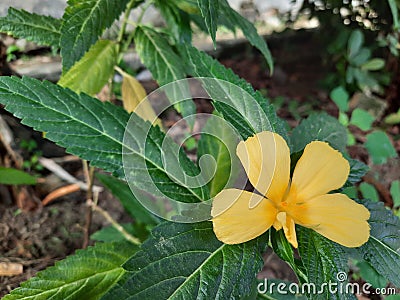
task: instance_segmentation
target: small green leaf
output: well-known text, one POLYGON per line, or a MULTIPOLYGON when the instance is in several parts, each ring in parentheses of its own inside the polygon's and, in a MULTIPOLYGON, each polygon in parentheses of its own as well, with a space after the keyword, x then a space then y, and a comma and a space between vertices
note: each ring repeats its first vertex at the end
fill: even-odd
POLYGON ((367 62, 368 60, 371 56, 371 50, 367 48, 364 47, 360 49, 358 53, 355 54, 351 57, 349 57, 349 62, 354 66, 357 68, 358 68, 367 62))
POLYGON ((388 0, 388 1, 392 15, 393 19, 393 29, 397 30, 398 28, 399 30, 399 22, 398 7, 398 3, 396 3, 396 0, 388 0))
POLYGON ((197 0, 201 13, 205 21, 206 26, 214 44, 214 49, 216 46, 216 35, 218 19, 219 11, 219 0, 197 0))
POLYGON ((367 131, 371 129, 371 126, 375 119, 370 113, 362 109, 358 108, 356 108, 352 113, 350 121, 350 124, 357 126, 359 128, 364 131, 367 131))
POLYGON ((92 95, 98 93, 108 81, 113 73, 117 60, 118 51, 117 50, 117 44, 109 40, 99 40, 96 44, 92 46, 86 54, 67 72, 62 75, 58 83, 60 85, 71 89, 77 93, 83 92, 92 95))
POLYGON ((268 64, 271 75, 273 72, 273 59, 269 49, 264 39, 258 34, 256 29, 252 23, 242 16, 240 14, 230 7, 229 3, 225 0, 219 0, 219 6, 220 12, 223 16, 226 21, 232 24, 233 27, 239 27, 243 33, 250 43, 252 45, 259 49, 265 58, 268 64))
POLYGON ((22 10, 18 10, 10 7, 7 16, 3 17, 0 17, 0 32, 5 32, 19 38, 23 38, 41 45, 46 45, 51 46, 54 48, 58 48, 60 43, 60 34, 61 20, 48 16, 39 15, 22 10))
POLYGON ((330 97, 335 103, 338 107, 340 111, 345 112, 349 109, 348 108, 349 95, 345 88, 343 86, 339 86, 337 87, 331 91, 330 96, 330 97))
POLYGON ((63 16, 63 20, 61 28, 61 41, 60 39, 63 72, 68 71, 76 62, 80 60, 89 49, 98 39, 105 29, 111 26, 113 22, 117 19, 124 10, 130 0, 120 0, 116 1, 110 0, 68 0, 68 5, 63 16))
POLYGON ((183 224, 168 222, 160 225, 152 231, 152 237, 142 245, 142 250, 130 259, 124 266, 127 272, 121 279, 102 299, 188 299, 198 298, 205 299, 232 299, 255 298, 256 288, 257 283, 256 276, 263 265, 261 252, 266 246, 260 238, 244 243, 236 245, 226 245, 217 240, 213 232, 211 221, 191 224, 183 224))
POLYGON ((376 131, 371 133, 366 136, 367 140, 365 146, 369 154, 372 158, 373 163, 378 164, 385 164, 388 158, 392 158, 397 156, 396 150, 394 148, 387 134, 381 131, 376 131))
POLYGON ((377 58, 373 58, 375 59, 372 59, 363 64, 362 65, 361 67, 363 70, 374 71, 382 69, 385 65, 385 61, 383 59, 377 58))
POLYGON ((385 123, 393 125, 394 124, 399 124, 400 122, 400 109, 395 113, 390 114, 384 119, 385 123))
MULTIPOLYGON (((118 230, 114 226, 110 225, 99 230, 92 234, 90 237, 92 240, 104 242, 119 242, 127 240, 125 236, 118 230)), ((149 235, 149 231, 144 224, 123 223, 125 224, 120 224, 123 229, 127 232, 133 236, 138 238, 141 241, 145 240, 149 235)))
POLYGON ((395 207, 396 207, 400 206, 400 180, 396 180, 392 182, 390 190, 391 195, 393 200, 394 206, 395 207))
POLYGON ((20 170, 12 168, 8 168, 2 167, 0 165, 0 184, 11 185, 33 185, 37 183, 37 179, 34 177, 20 170))
POLYGON ((348 43, 348 54, 349 58, 353 57, 355 55, 360 51, 361 47, 364 42, 364 36, 361 30, 357 29, 358 30, 354 30, 350 36, 348 43))
POLYGON ((298 152, 304 149, 307 144, 315 140, 324 141, 328 142, 332 147, 342 152, 345 152, 347 141, 347 137, 346 128, 339 123, 337 119, 325 113, 316 113, 311 115, 306 119, 301 122, 299 126, 298 126, 292 131, 291 138, 293 146, 292 152, 298 152))
POLYGON ((373 201, 378 202, 379 200, 379 196, 374 186, 366 182, 362 182, 359 187, 360 190, 362 194, 363 198, 372 200, 373 201))
POLYGON ((38 273, 37 276, 21 284, 21 287, 14 290, 3 298, 5 300, 11 300, 15 299, 22 300, 35 299, 39 300, 43 299, 88 299, 93 300, 98 299, 111 288, 110 287, 118 281, 126 271, 122 268, 122 264, 137 251, 137 247, 127 242, 121 243, 97 243, 94 247, 90 247, 84 250, 78 250, 75 255, 69 257, 57 263, 52 267, 38 273))

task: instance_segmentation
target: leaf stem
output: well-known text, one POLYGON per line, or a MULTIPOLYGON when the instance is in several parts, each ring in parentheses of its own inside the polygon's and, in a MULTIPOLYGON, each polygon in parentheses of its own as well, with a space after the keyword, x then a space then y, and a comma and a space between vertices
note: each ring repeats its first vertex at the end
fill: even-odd
POLYGON ((94 167, 89 167, 87 161, 83 160, 83 166, 87 184, 86 204, 87 206, 86 212, 85 219, 84 238, 82 248, 86 248, 89 244, 90 236, 90 229, 92 221, 92 211, 90 203, 92 202, 93 194, 94 171, 94 167))
POLYGON ((141 244, 140 240, 136 237, 133 236, 129 233, 118 223, 113 219, 109 213, 100 207, 98 206, 93 202, 90 203, 92 210, 98 212, 109 222, 110 222, 113 227, 117 230, 129 241, 134 244, 139 245, 141 244))

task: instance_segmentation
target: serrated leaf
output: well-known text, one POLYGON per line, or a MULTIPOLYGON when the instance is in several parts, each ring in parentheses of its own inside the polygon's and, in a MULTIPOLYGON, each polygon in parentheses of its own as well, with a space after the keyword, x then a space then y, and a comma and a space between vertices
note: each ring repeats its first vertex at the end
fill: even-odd
POLYGON ((130 0, 68 0, 68 5, 63 16, 63 20, 61 28, 61 36, 60 40, 62 61, 63 67, 63 72, 68 71, 76 62, 80 60, 89 49, 98 39, 105 29, 111 26, 113 22, 117 19, 124 10, 130 0))
POLYGON ((349 95, 345 88, 341 86, 339 86, 337 87, 331 91, 330 96, 330 97, 335 103, 338 107, 340 111, 345 112, 349 109, 348 108, 349 95))
POLYGON ((367 282, 373 286, 371 287, 378 288, 383 288, 387 286, 387 280, 373 269, 368 263, 364 261, 359 261, 356 265, 359 269, 360 276, 367 282))
POLYGON ((210 191, 210 196, 213 197, 221 191, 222 189, 232 187, 238 176, 240 168, 240 163, 236 155, 237 135, 233 128, 232 128, 222 119, 213 115, 208 119, 206 124, 202 130, 202 134, 198 146, 198 159, 200 160, 203 155, 210 154, 215 160, 216 164, 215 169, 205 165, 202 169, 206 172, 206 176, 213 179, 208 184, 210 191), (209 174, 215 170, 215 175, 209 174))
POLYGON ((398 271, 400 268, 400 220, 390 210, 385 208, 382 202, 375 202, 364 200, 358 201, 370 210, 371 215, 369 221, 371 227, 370 238, 367 243, 356 249, 362 259, 368 262, 376 271, 398 287, 400 287, 400 279, 398 271))
POLYGON ((32 176, 27 173, 17 169, 11 168, 0 167, 0 184, 11 185, 33 185, 37 183, 37 179, 33 176, 32 176))
POLYGON ((231 70, 226 68, 213 58, 193 47, 186 45, 182 45, 178 47, 181 57, 189 63, 186 65, 189 75, 200 77, 210 77, 225 81, 232 84, 235 95, 231 95, 229 90, 229 84, 224 84, 217 86, 213 86, 218 84, 216 81, 204 79, 203 86, 215 102, 213 103, 218 112, 240 133, 244 140, 258 132, 266 130, 271 130, 278 133, 288 141, 287 132, 284 123, 277 116, 273 106, 257 91, 255 91, 249 83, 239 77, 231 70), (223 102, 219 101, 220 97, 225 97, 230 101, 229 106, 223 102))
POLYGON ((51 46, 54 48, 58 48, 60 43, 60 34, 61 20, 48 16, 39 15, 22 10, 24 9, 18 10, 10 7, 7 16, 3 17, 0 17, 0 32, 5 32, 19 38, 23 38, 41 45, 46 45, 51 46))
POLYGON ((350 172, 346 183, 345 186, 351 186, 360 181, 361 181, 362 177, 369 171, 369 167, 360 161, 359 161, 355 159, 348 159, 350 166, 350 172))
POLYGON ((374 163, 377 164, 381 164, 386 163, 388 158, 396 157, 397 153, 392 144, 387 134, 381 131, 374 131, 366 136, 367 140, 365 143, 365 146, 374 163))
POLYGON ((142 245, 142 250, 130 259, 124 266, 128 273, 101 299, 124 299, 128 300, 137 299, 191 299, 195 298, 212 299, 240 299, 250 296, 255 297, 256 275, 263 265, 263 261, 260 254, 266 244, 256 239, 243 244, 235 245, 225 245, 216 239, 210 221, 192 224, 164 223, 157 227, 152 233, 152 237, 142 245))
POLYGON ((180 9, 174 1, 169 1, 157 0, 154 5, 159 9, 167 24, 172 34, 175 38, 177 42, 184 43, 191 43, 192 39, 192 32, 190 22, 190 16, 184 11, 180 9))
MULTIPOLYGON (((136 49, 142 61, 150 71, 159 84, 162 85, 182 79, 186 77, 184 66, 181 59, 173 50, 166 38, 159 33, 149 27, 141 26, 136 29, 135 38, 136 49)), ((177 103, 175 106, 178 112, 182 114, 183 117, 187 117, 196 113, 196 108, 192 100, 190 99, 177 103)), ((183 100, 182 93, 178 88, 170 95, 166 95, 170 98, 174 100, 183 100)))
POLYGON ((355 299, 354 295, 343 293, 331 293, 326 284, 329 283, 334 283, 338 288, 341 284, 345 286, 347 282, 347 273, 349 268, 347 264, 348 258, 348 254, 342 246, 331 241, 312 230, 304 227, 299 227, 297 232, 299 245, 298 250, 307 273, 309 283, 312 283, 312 287, 318 290, 318 293, 311 289, 311 293, 308 294, 309 299, 336 299, 340 300, 347 299, 355 299))
POLYGON ((71 89, 77 93, 83 92, 88 94, 93 95, 99 92, 109 80, 113 73, 115 64, 116 66, 118 55, 117 45, 115 42, 108 40, 99 40, 95 45, 94 44, 77 63, 65 73, 61 77, 58 83, 60 85, 71 89))
POLYGON ((3 298, 5 300, 11 300, 16 299, 20 300, 27 299, 43 300, 48 299, 85 299, 90 300, 99 299, 104 293, 108 291, 113 284, 117 282, 126 271, 122 268, 122 264, 137 251, 138 247, 126 242, 121 243, 99 243, 84 250, 78 250, 75 255, 70 256, 51 267, 38 273, 37 276, 21 284, 21 287, 14 290, 3 298))
POLYGON ((264 39, 258 34, 256 29, 252 23, 242 16, 240 14, 230 7, 229 3, 225 0, 219 0, 219 5, 220 13, 224 15, 224 20, 231 23, 235 27, 239 27, 243 33, 246 38, 250 43, 252 45, 259 49, 265 58, 269 67, 271 75, 273 72, 273 59, 269 49, 264 39))
POLYGON ((115 197, 120 201, 124 208, 124 209, 136 222, 145 224, 149 226, 153 226, 159 223, 158 219, 146 209, 143 206, 136 198, 133 194, 129 187, 127 183, 116 178, 112 176, 104 175, 106 174, 97 173, 96 176, 105 187, 110 190, 115 197))
POLYGON ((345 152, 347 141, 347 135, 346 128, 338 122, 338 120, 329 115, 325 113, 316 113, 311 115, 306 119, 301 122, 299 126, 298 126, 292 131, 291 138, 293 146, 293 152, 298 152, 304 149, 306 145, 312 141, 316 140, 328 142, 332 147, 342 152, 345 152))
MULTIPOLYGON (((110 171, 120 178, 124 178, 122 155, 123 148, 141 162, 145 162, 151 178, 143 176, 143 170, 129 170, 135 173, 133 183, 140 189, 144 188, 150 179, 165 195, 179 201, 198 202, 208 198, 208 187, 188 188, 186 182, 181 182, 168 170, 164 166, 161 144, 166 145, 169 151, 168 155, 179 161, 179 171, 192 176, 199 172, 198 168, 192 163, 172 140, 161 132, 158 127, 153 127, 135 114, 131 114, 130 123, 134 131, 132 144, 124 144, 124 135, 128 123, 129 115, 124 109, 107 102, 102 102, 83 93, 78 95, 71 91, 46 81, 42 82, 31 78, 0 77, 0 103, 5 104, 7 110, 11 112, 17 117, 22 119, 22 123, 37 130, 46 132, 46 138, 67 149, 67 151, 91 162, 91 165, 110 171), (146 148, 140 142, 133 144, 140 139, 146 141, 146 148)), ((128 134, 133 134, 130 130, 128 134)))
POLYGON ((216 35, 218 19, 219 9, 219 0, 197 0, 200 10, 205 22, 205 24, 212 39, 214 44, 214 47, 216 47, 216 35))
POLYGON ((375 120, 375 119, 371 114, 364 110, 359 108, 356 108, 352 113, 350 121, 350 124, 352 124, 364 131, 370 130, 372 124, 375 120))

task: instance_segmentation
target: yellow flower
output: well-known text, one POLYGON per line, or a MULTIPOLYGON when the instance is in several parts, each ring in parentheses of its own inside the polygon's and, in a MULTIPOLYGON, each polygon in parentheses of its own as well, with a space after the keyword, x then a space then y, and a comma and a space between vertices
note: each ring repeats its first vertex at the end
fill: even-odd
POLYGON ((362 205, 356 203, 345 195, 340 193, 328 194, 330 191, 338 189, 346 182, 350 169, 348 161, 337 151, 324 142, 314 141, 308 144, 297 164, 290 180, 290 151, 284 139, 279 134, 265 131, 239 143, 237 147, 237 154, 246 172, 251 183, 261 195, 236 189, 225 189, 214 197, 211 213, 214 231, 218 239, 227 244, 236 244, 245 242, 257 237, 265 232, 272 226, 277 230, 283 229, 287 239, 294 247, 298 247, 295 229, 295 224, 310 228, 331 240, 347 247, 359 247, 368 240, 370 229, 367 221, 370 215, 369 211, 362 205))

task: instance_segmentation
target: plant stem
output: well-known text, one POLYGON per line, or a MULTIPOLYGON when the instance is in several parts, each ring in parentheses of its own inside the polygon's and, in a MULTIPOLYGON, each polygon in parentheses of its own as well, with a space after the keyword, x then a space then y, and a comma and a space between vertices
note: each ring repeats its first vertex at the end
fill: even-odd
POLYGON ((95 204, 96 203, 91 202, 92 210, 99 212, 107 221, 111 223, 111 225, 123 235, 126 239, 134 244, 139 245, 141 244, 140 240, 129 233, 118 223, 113 219, 109 213, 100 207, 95 204))
POLYGON ((88 186, 87 190, 86 199, 86 207, 87 205, 85 219, 84 238, 82 248, 86 248, 89 244, 90 236, 90 230, 92 219, 92 209, 91 205, 93 196, 93 187, 94 171, 94 167, 89 167, 87 161, 83 161, 83 166, 85 174, 87 185, 88 186))

